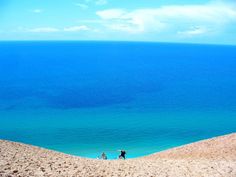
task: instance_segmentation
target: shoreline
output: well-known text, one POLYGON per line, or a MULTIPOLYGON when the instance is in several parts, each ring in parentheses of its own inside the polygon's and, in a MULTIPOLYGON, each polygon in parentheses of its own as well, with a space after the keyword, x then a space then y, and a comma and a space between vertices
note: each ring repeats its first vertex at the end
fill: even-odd
MULTIPOLYGON (((213 140, 221 137, 233 135, 235 134, 236 137, 236 132, 232 132, 232 133, 216 136, 211 137, 209 138, 203 139, 180 145, 169 148, 152 153, 140 156, 132 157, 127 156, 127 158, 126 160, 140 159, 145 158, 150 156, 159 155, 159 154, 168 152, 172 150, 176 150, 182 148, 188 147, 189 145, 193 145, 203 143, 206 141, 213 140)), ((64 152, 57 150, 52 149, 40 146, 31 144, 18 141, 14 141, 6 139, 0 139, 0 144, 1 146, 2 141, 6 142, 19 144, 32 147, 34 148, 38 148, 43 150, 50 151, 57 153, 63 154, 68 156, 82 158, 82 159, 95 160, 102 160, 95 157, 89 157, 77 155, 72 154, 64 152)), ((107 161, 112 160, 110 161, 119 160, 118 158, 117 158, 108 158, 107 161)), ((119 154, 119 152, 117 152, 117 157, 119 154)), ((1 152, 0 150, 0 154, 1 156, 1 152)), ((98 152, 98 156, 100 155, 98 152)))
POLYGON ((221 136, 184 145, 159 152, 145 156, 124 160, 102 160, 80 157, 45 149, 40 147, 4 140, 0 140, 0 177, 11 176, 86 176, 165 176, 215 176, 233 177, 236 176, 236 133, 221 136))

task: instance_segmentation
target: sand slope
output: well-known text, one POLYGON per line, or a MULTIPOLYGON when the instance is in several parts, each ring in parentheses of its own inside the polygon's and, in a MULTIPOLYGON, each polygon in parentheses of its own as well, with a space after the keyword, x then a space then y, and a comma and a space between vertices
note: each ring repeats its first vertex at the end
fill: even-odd
POLYGON ((21 177, 31 176, 40 177, 46 176, 61 177, 74 177, 78 176, 85 177, 95 177, 118 176, 123 177, 127 176, 138 177, 152 176, 169 177, 187 176, 192 177, 203 177, 207 176, 214 177, 236 177, 236 133, 194 143, 165 151, 141 158, 126 160, 114 160, 108 161, 88 159, 67 155, 62 153, 56 152, 33 146, 12 142, 0 140, 0 177, 8 177, 12 176, 21 177))

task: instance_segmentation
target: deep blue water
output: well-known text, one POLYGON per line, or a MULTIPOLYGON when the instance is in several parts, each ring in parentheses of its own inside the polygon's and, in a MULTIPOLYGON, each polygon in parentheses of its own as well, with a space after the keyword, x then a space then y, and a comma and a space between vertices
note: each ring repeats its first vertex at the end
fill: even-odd
POLYGON ((176 146, 211 137, 229 133, 236 132, 236 46, 151 43, 111 42, 0 42, 0 138, 32 144, 76 155, 96 158, 101 152, 105 151, 111 159, 118 155, 116 149, 126 149, 129 157, 137 157, 176 146))

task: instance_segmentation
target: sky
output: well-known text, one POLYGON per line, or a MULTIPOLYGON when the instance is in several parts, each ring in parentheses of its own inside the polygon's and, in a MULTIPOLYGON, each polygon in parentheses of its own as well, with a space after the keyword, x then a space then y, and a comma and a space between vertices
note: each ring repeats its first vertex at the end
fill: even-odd
POLYGON ((225 44, 236 45, 236 0, 56 0, 0 0, 0 40, 91 40, 126 41, 142 41, 165 42, 202 43, 225 44))

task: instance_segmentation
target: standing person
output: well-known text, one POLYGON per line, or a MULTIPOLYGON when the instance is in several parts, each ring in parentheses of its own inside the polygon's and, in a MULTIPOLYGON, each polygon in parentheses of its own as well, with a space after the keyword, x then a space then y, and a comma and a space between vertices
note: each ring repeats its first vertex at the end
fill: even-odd
POLYGON ((126 157, 125 154, 126 156, 126 151, 124 150, 119 150, 120 152, 119 159, 124 159, 125 161, 126 157))
POLYGON ((101 159, 106 160, 107 160, 107 157, 105 153, 103 152, 101 155, 101 159))

